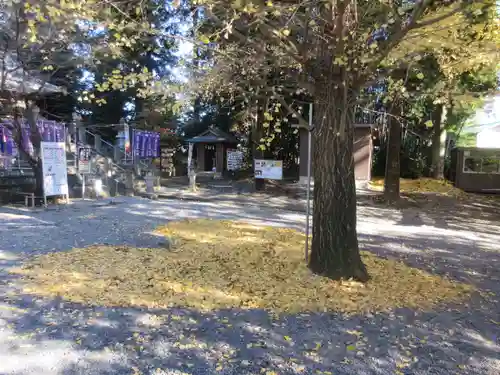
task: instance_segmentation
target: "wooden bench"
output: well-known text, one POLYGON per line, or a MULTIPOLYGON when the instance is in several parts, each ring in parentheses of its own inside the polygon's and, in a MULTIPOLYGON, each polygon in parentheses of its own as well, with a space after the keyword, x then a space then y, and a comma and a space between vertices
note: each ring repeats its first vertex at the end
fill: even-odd
POLYGON ((37 198, 34 193, 17 192, 19 193, 17 194, 24 196, 25 203, 25 207, 28 207, 29 205, 29 201, 31 198, 31 207, 34 208, 35 206, 35 199, 37 198))

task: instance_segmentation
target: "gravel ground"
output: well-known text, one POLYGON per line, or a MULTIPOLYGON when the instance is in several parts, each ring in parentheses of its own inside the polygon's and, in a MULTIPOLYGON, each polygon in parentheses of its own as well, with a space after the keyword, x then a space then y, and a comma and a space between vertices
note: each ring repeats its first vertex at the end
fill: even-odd
POLYGON ((32 211, 4 207, 0 209, 0 374, 158 374, 357 374, 500 374, 500 306, 497 295, 500 291, 500 233, 497 222, 461 222, 444 217, 438 213, 429 214, 408 210, 401 212, 381 208, 361 207, 358 215, 361 246, 386 256, 402 258, 412 265, 473 283, 484 291, 465 306, 447 306, 435 312, 417 312, 401 309, 393 313, 351 317, 332 314, 304 314, 275 318, 262 311, 225 310, 206 314, 187 309, 153 310, 87 307, 56 300, 31 298, 19 292, 17 282, 5 271, 30 254, 58 251, 94 244, 128 244, 143 247, 156 247, 160 239, 150 232, 154 227, 169 220, 191 217, 237 218, 276 225, 302 227, 304 222, 303 213, 271 209, 242 202, 188 202, 177 200, 153 201, 135 198, 122 198, 113 203, 82 201, 61 209, 32 211))

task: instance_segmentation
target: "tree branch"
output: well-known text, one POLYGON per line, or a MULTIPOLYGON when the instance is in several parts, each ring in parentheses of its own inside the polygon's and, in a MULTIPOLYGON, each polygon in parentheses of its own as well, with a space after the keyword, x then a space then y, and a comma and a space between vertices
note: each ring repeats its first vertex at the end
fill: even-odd
POLYGON ((277 93, 273 87, 273 94, 278 100, 282 106, 286 109, 288 113, 292 115, 298 120, 300 128, 309 129, 309 124, 303 119, 302 115, 293 109, 286 101, 283 96, 277 93))
POLYGON ((375 71, 380 64, 389 54, 401 41, 409 32, 426 9, 432 2, 432 0, 421 0, 420 4, 415 6, 409 19, 407 24, 404 28, 402 20, 396 27, 396 31, 398 27, 399 29, 391 37, 385 48, 381 52, 378 57, 373 60, 368 66, 365 70, 365 73, 361 77, 356 80, 358 84, 367 80, 369 75, 371 75, 373 71, 375 71))

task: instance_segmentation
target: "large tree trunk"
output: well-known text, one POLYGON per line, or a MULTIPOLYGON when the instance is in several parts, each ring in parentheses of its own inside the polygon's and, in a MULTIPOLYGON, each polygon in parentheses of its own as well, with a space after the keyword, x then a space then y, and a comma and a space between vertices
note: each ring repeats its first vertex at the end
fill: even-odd
POLYGON ((446 112, 443 104, 438 104, 433 114, 433 129, 431 151, 431 177, 437 179, 444 179, 444 159, 441 154, 442 148, 441 136, 442 134, 442 125, 446 112))
POLYGON ((397 106, 395 104, 388 119, 389 124, 386 151, 386 163, 384 183, 384 197, 386 201, 390 203, 399 200, 400 196, 400 164, 401 142, 401 125, 395 116, 399 112, 395 110, 397 106))
POLYGON ((37 119, 34 111, 36 104, 30 101, 26 101, 26 108, 23 113, 29 124, 30 130, 29 134, 31 142, 33 146, 33 152, 31 153, 26 149, 24 148, 25 144, 23 141, 23 127, 21 119, 21 109, 15 105, 11 110, 14 114, 14 118, 12 130, 18 150, 24 160, 27 160, 31 167, 35 178, 35 190, 34 192, 37 197, 43 196, 44 188, 44 182, 41 155, 41 136, 36 124, 37 119))
POLYGON ((42 197, 44 192, 44 183, 43 172, 42 163, 40 160, 39 162, 31 166, 34 173, 36 183, 35 186, 35 195, 38 197, 42 197))
POLYGON ((358 246, 356 223, 356 193, 354 172, 353 145, 354 130, 353 125, 353 111, 347 108, 343 99, 331 92, 317 105, 319 122, 313 133, 314 148, 313 159, 314 187, 313 230, 312 246, 309 262, 309 267, 313 272, 335 279, 355 279, 361 281, 368 281, 368 273, 361 259, 358 246))
POLYGON ((37 126, 37 119, 35 114, 35 110, 36 104, 30 101, 26 101, 26 109, 24 114, 29 123, 30 129, 30 139, 33 146, 33 154, 29 156, 29 161, 32 167, 35 177, 36 183, 35 194, 40 197, 43 196, 44 190, 44 182, 42 165, 41 154, 41 145, 42 139, 41 135, 37 126))

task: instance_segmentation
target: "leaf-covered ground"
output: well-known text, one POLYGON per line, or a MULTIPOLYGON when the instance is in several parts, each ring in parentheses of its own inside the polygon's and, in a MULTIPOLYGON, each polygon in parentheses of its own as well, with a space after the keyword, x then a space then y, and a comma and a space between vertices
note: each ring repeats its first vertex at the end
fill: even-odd
POLYGON ((114 205, 86 201, 58 210, 27 210, 0 207, 0 374, 46 375, 131 375, 246 375, 267 374, 290 375, 372 375, 430 375, 498 375, 500 366, 500 322, 498 316, 500 309, 500 230, 498 210, 492 204, 473 201, 431 210, 419 208, 402 210, 361 202, 358 208, 358 230, 361 246, 371 253, 400 260, 416 268, 474 285, 480 292, 459 303, 441 305, 426 311, 406 308, 372 314, 312 313, 271 314, 261 309, 217 309, 204 312, 194 308, 167 308, 109 307, 67 302, 57 297, 41 297, 23 292, 21 280, 6 271, 33 256, 104 244, 111 247, 156 248, 160 238, 153 233, 154 229, 171 221, 209 217, 227 220, 239 220, 258 225, 272 225, 302 229, 305 219, 301 212, 269 208, 269 200, 230 199, 211 202, 189 202, 178 200, 152 201, 134 198, 119 198, 114 205))
POLYGON ((372 278, 366 285, 351 281, 338 282, 311 274, 303 259, 305 236, 297 230, 253 225, 238 221, 200 220, 172 222, 157 231, 174 243, 173 250, 136 248, 123 246, 94 246, 47 254, 33 258, 15 271, 25 277, 27 292, 48 296, 60 296, 66 300, 94 305, 160 308, 173 306, 198 308, 204 311, 225 308, 258 308, 280 312, 333 312, 360 313, 386 311, 398 308, 428 309, 442 302, 456 302, 468 297, 471 287, 408 266, 403 263, 378 257, 368 252, 363 252, 362 256, 372 278))
MULTIPOLYGON (((431 193, 460 198, 467 195, 461 190, 454 187, 449 181, 443 180, 439 180, 428 178, 420 178, 418 179, 400 179, 400 188, 402 193, 414 194, 417 193, 431 193)), ((369 183, 369 187, 376 191, 383 191, 384 185, 384 178, 374 178, 369 183)))

